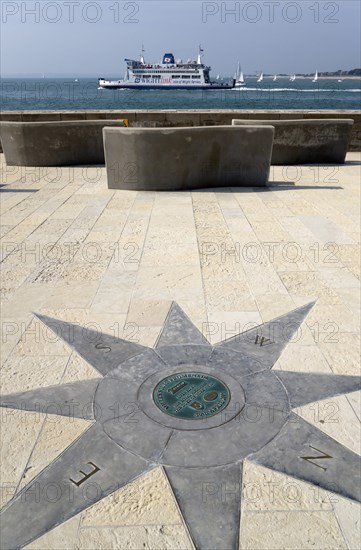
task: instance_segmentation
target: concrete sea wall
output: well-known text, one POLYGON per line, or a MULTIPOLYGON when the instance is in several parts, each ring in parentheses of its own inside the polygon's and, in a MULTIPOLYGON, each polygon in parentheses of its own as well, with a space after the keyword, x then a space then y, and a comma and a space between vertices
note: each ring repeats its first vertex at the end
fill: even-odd
POLYGON ((352 136, 349 151, 361 151, 361 110, 325 110, 321 111, 291 110, 79 110, 73 111, 0 111, 0 121, 26 121, 30 122, 56 120, 79 120, 113 119, 128 118, 130 127, 155 127, 219 125, 230 124, 233 118, 260 119, 288 119, 333 118, 340 119, 345 118, 354 120, 352 136))

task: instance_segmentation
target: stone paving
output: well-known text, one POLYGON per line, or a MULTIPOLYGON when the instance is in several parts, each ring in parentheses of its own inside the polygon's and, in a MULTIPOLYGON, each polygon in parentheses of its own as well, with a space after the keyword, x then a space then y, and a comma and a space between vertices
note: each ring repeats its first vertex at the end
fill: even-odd
MULTIPOLYGON (((2 258, 2 349, 1 394, 6 394, 99 377, 97 372, 53 335, 34 317, 33 312, 83 325, 153 347, 172 301, 176 300, 212 344, 317 299, 296 341, 288 346, 273 369, 277 370, 359 375, 360 184, 361 154, 349 153, 345 166, 272 167, 271 186, 266 190, 238 189, 175 193, 149 193, 107 190, 105 168, 7 168, 1 155, 2 258)), ((245 462, 243 482, 244 488, 241 515, 241 547, 251 549, 360 548, 360 505, 266 468, 245 462)), ((65 549, 122 548, 127 550, 193 548, 165 475, 158 468, 76 516, 31 544, 29 548, 65 549)), ((3 505, 89 427, 90 421, 36 412, 2 409, 1 499, 3 505)), ((360 453, 360 392, 307 405, 297 411, 303 418, 356 453, 360 453)))

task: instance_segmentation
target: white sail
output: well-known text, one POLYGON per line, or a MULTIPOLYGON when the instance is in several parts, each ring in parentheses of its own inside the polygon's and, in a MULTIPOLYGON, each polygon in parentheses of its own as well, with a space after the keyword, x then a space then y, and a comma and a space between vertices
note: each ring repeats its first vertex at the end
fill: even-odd
POLYGON ((262 82, 263 80, 263 73, 262 71, 257 81, 258 82, 262 82))
POLYGON ((247 85, 244 79, 243 72, 241 71, 238 79, 235 83, 235 88, 241 88, 247 85))
POLYGON ((314 83, 318 81, 318 71, 316 71, 315 76, 312 82, 314 83))
POLYGON ((235 88, 240 88, 245 86, 246 85, 243 73, 240 66, 240 62, 239 64, 238 62, 237 69, 235 76, 235 88))
POLYGON ((240 64, 238 61, 237 67, 236 74, 235 72, 234 78, 237 82, 239 80, 240 74, 240 64))
POLYGON ((273 81, 276 81, 277 80, 277 76, 275 75, 273 79, 273 81))

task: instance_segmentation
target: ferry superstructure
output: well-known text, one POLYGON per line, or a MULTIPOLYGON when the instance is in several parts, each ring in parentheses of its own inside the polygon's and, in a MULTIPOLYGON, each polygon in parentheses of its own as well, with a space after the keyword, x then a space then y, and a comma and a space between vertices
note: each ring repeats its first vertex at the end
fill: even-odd
POLYGON ((144 49, 139 60, 125 59, 127 66, 126 72, 124 80, 107 80, 103 78, 99 78, 99 87, 103 89, 178 89, 184 90, 225 89, 232 89, 236 85, 234 80, 228 83, 211 81, 210 75, 211 67, 204 64, 202 60, 203 51, 200 47, 197 60, 189 60, 185 63, 181 60, 176 61, 172 53, 165 53, 163 57, 162 63, 147 63, 144 58, 144 49))

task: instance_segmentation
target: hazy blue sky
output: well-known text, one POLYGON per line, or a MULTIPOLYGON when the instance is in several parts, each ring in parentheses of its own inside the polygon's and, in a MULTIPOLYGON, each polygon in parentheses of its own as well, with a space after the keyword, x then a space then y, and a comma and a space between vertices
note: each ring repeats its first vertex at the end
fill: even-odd
POLYGON ((85 1, 9 1, 1 0, 1 75, 45 73, 49 75, 63 74, 105 76, 124 76, 124 57, 137 58, 144 42, 147 60, 159 61, 164 52, 173 52, 177 59, 196 58, 199 42, 205 50, 204 61, 212 66, 213 73, 232 74, 239 59, 245 73, 252 74, 261 69, 270 73, 283 73, 344 70, 360 67, 360 30, 361 10, 359 0, 319 1, 300 0, 296 1, 280 0, 201 2, 197 0, 169 1, 85 1))

